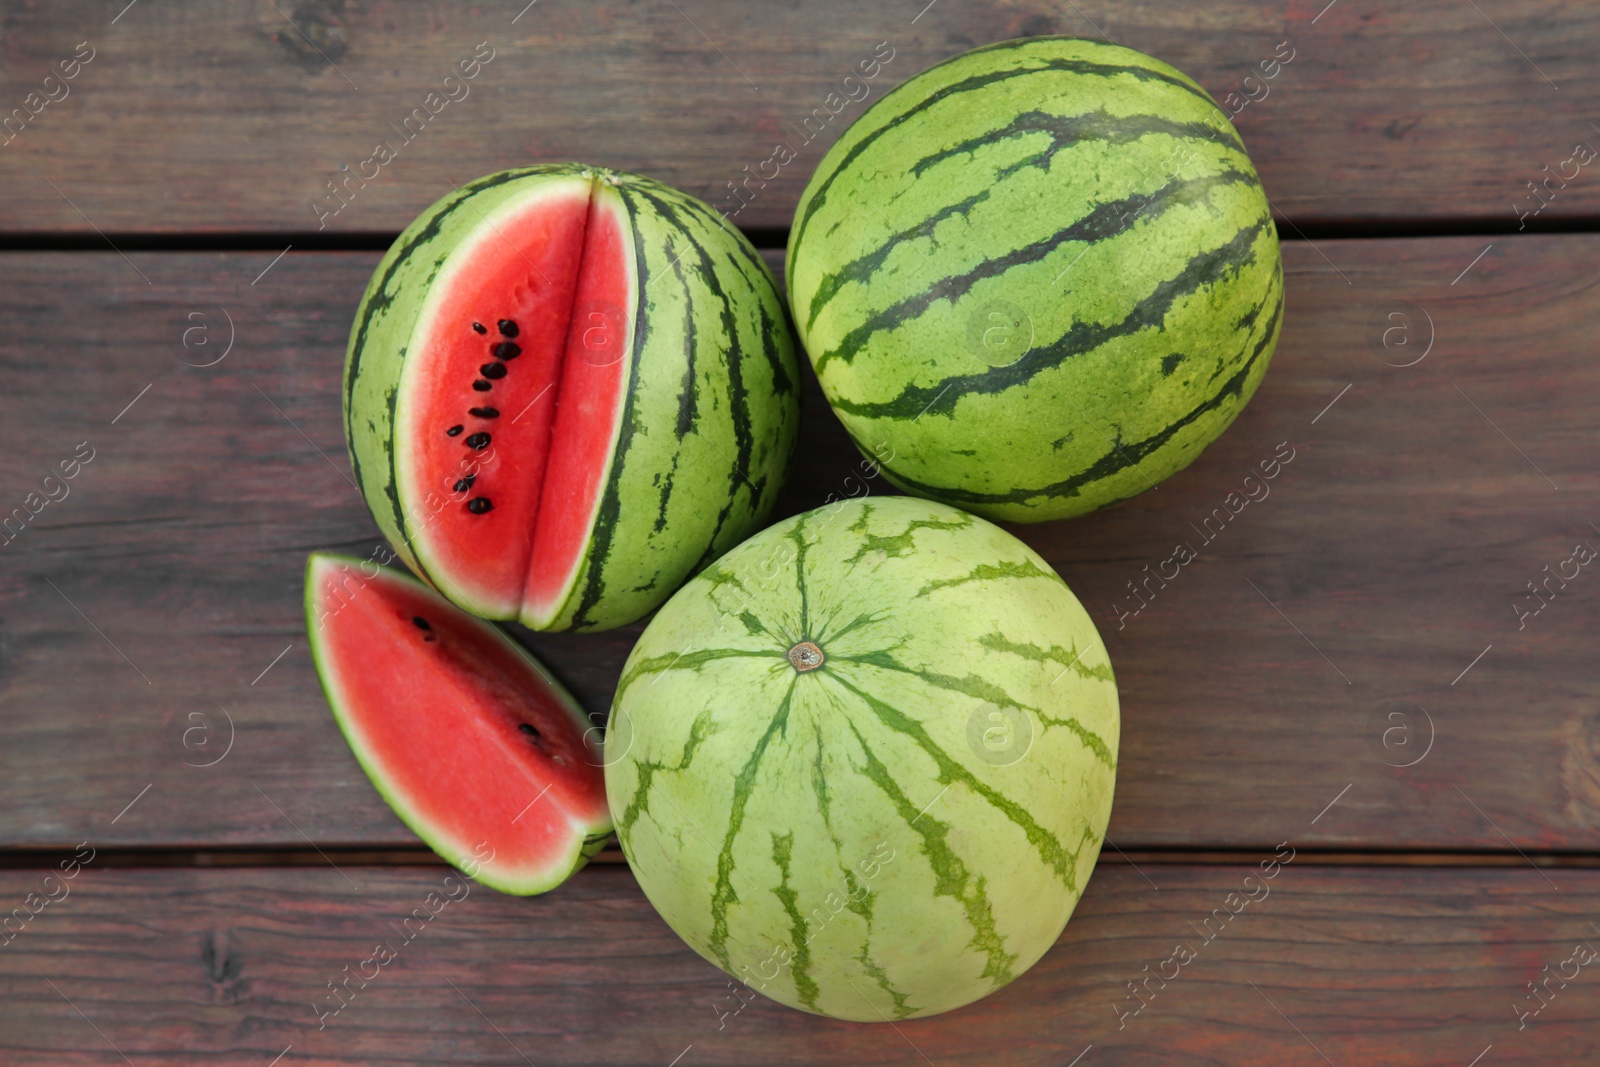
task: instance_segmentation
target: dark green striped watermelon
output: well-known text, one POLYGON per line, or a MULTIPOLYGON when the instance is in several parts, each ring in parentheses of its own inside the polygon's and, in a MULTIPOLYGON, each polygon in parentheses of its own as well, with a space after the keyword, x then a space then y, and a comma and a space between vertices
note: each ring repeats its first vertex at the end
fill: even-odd
POLYGON ((970 1003, 1023 974, 1057 940, 1095 865, 1111 807, 1119 738, 1118 694, 1106 650, 1090 617, 1048 564, 1015 537, 983 520, 936 502, 893 497, 851 501, 791 518, 751 537, 684 586, 651 620, 623 668, 605 743, 606 788, 618 836, 643 890, 668 923, 700 954, 761 993, 788 1005, 839 1018, 874 1021, 928 1015, 970 1003))
POLYGON ((1049 37, 1009 41, 973 50, 912 78, 867 110, 826 154, 802 196, 788 246, 787 286, 796 325, 829 401, 861 449, 878 458, 896 486, 998 519, 1032 521, 1082 514, 1136 495, 1188 464, 1232 422, 1261 382, 1278 335, 1283 306, 1283 280, 1276 232, 1261 184, 1238 133, 1207 93, 1181 72, 1136 50, 1094 41, 1049 37))
POLYGON ((746 240, 702 202, 648 178, 564 163, 507 171, 474 181, 434 204, 406 229, 379 264, 355 318, 345 372, 345 420, 352 465, 380 529, 410 567, 461 607, 489 619, 515 619, 537 630, 600 629, 632 622, 658 605, 688 576, 760 526, 772 506, 792 450, 798 421, 797 365, 787 316, 770 273, 746 240))

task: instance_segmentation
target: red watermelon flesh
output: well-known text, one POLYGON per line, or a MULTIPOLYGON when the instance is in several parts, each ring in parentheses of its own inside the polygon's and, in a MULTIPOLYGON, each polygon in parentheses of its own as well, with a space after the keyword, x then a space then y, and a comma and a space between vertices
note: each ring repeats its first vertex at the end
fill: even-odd
POLYGON ((308 560, 306 576, 307 625, 316 665, 331 708, 352 749, 371 780, 403 821, 439 854, 486 885, 509 893, 536 894, 557 886, 601 847, 611 832, 597 734, 577 704, 534 658, 497 628, 462 611, 411 577, 353 558, 317 553, 308 560))
POLYGON ((539 193, 489 217, 472 240, 455 249, 434 280, 427 308, 412 337, 407 390, 396 406, 397 476, 403 498, 412 502, 413 547, 428 564, 428 575, 460 601, 487 617, 540 619, 558 606, 580 567, 623 407, 628 318, 620 309, 632 306, 633 277, 628 238, 616 203, 596 195, 592 180, 575 176, 551 181, 539 193), (594 358, 595 342, 611 359, 594 358))
POLYGON ((621 218, 615 210, 594 210, 590 212, 581 277, 567 335, 554 437, 545 479, 524 600, 532 617, 543 618, 557 610, 579 567, 591 522, 608 470, 623 403, 624 355, 631 346, 632 320, 621 309, 631 305, 630 293, 635 284, 621 218))

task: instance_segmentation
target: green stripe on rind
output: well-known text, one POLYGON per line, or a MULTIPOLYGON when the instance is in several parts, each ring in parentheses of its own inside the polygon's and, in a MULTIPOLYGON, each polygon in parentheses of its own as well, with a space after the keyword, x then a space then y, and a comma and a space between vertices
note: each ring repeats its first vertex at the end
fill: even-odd
MULTIPOLYGON (((843 847, 834 830, 830 816, 831 801, 829 796, 824 765, 824 744, 819 727, 814 727, 816 758, 812 768, 812 786, 818 810, 833 846, 840 876, 845 888, 845 906, 865 921, 868 935, 862 940, 861 951, 853 958, 892 1000, 892 1016, 897 1019, 905 1018, 915 1012, 907 996, 893 987, 888 973, 871 958, 871 932, 874 904, 873 891, 867 887, 848 863, 843 847)), ((813 995, 807 1006, 818 1011, 813 995)))
POLYGON ((1273 302, 1273 312, 1266 329, 1249 347, 1250 353, 1244 365, 1213 394, 1145 439, 1126 444, 1116 443, 1107 448, 1102 457, 1087 468, 1053 484, 998 493, 981 493, 954 486, 941 486, 921 482, 900 475, 886 465, 882 467, 885 478, 908 492, 956 501, 974 509, 1026 520, 1031 509, 1051 501, 1078 498, 1087 487, 1130 471, 1146 481, 1136 482, 1132 477, 1121 477, 1120 483, 1134 490, 1116 501, 1131 498, 1198 458, 1202 447, 1229 426, 1254 393, 1266 370, 1266 362, 1279 334, 1283 305, 1281 291, 1273 302), (1202 429, 1199 446, 1173 456, 1160 454, 1162 449, 1205 416, 1223 407, 1231 397, 1235 402, 1221 416, 1202 429), (1161 455, 1161 462, 1142 466, 1148 457, 1161 455))
MULTIPOLYGON (((974 265, 882 310, 848 332, 816 361, 821 374, 835 358, 849 364, 873 336, 915 318, 937 302, 957 303, 983 281, 1000 278, 1015 268, 1044 261, 1068 246, 1089 245, 1118 238, 1138 226, 1156 224, 1169 208, 1204 204, 1213 190, 1233 185, 1260 186, 1255 174, 1231 169, 1196 179, 1172 179, 1152 192, 1102 203, 1066 228, 974 265)), ((1079 322, 1056 344, 1031 349, 1021 361, 973 376, 971 381, 953 379, 954 395, 935 411, 948 412, 963 392, 988 385, 984 391, 996 391, 1025 383, 1039 367, 1058 366, 1061 360, 1088 351, 1122 332, 1150 327, 1152 316, 1142 303, 1120 322, 1108 325, 1079 322)), ((1166 304, 1205 281, 1205 276, 1253 257, 1254 239, 1271 221, 1264 218, 1235 234, 1222 248, 1199 251, 1176 277, 1158 287, 1150 299, 1166 304)), ((844 408, 854 414, 913 418, 941 398, 936 391, 925 397, 917 390, 908 390, 892 402, 844 408)))
POLYGON ((625 851, 648 898, 694 949, 762 993, 804 1010, 865 1021, 922 1016, 958 1006, 1019 975, 1055 942, 1092 869, 1109 814, 1118 743, 1116 694, 1104 648, 1086 612, 1042 558, 996 526, 941 505, 903 496, 852 501, 780 522, 729 552, 662 606, 629 657, 612 708, 628 749, 607 755, 607 786, 625 851), (993 764, 973 747, 968 720, 989 703, 1022 710, 1035 726, 1030 748, 1016 765, 993 764), (827 658, 814 672, 796 673, 784 655, 799 638, 817 641, 827 658), (754 618, 751 627, 728 621, 742 612, 754 618))
POLYGON ((1187 465, 1233 420, 1267 371, 1281 311, 1281 263, 1269 206, 1236 132, 1205 92, 1173 68, 1130 49, 1074 39, 1036 38, 986 46, 916 76, 869 109, 827 153, 802 198, 789 246, 787 281, 800 332, 826 396, 858 445, 877 456, 892 484, 1000 519, 1031 521, 1079 514, 1131 497, 1187 465), (974 340, 988 321, 1016 321, 1020 311, 1027 342, 1015 358, 991 366, 974 340))
POLYGON ((782 654, 769 649, 750 649, 712 648, 708 649, 688 649, 677 651, 658 657, 642 659, 637 662, 630 661, 617 685, 616 694, 620 698, 639 678, 673 670, 698 671, 708 664, 729 658, 764 659, 775 662, 784 658, 782 654))
POLYGON ((750 795, 754 791, 763 756, 775 736, 786 731, 794 690, 792 683, 753 746, 735 778, 725 833, 717 856, 714 888, 709 909, 711 924, 708 942, 711 951, 726 970, 732 966, 727 944, 729 935, 729 907, 740 900, 734 885, 733 848, 743 822, 750 795))
POLYGON ((1103 738, 1071 717, 1058 717, 1050 715, 1040 708, 1015 697, 992 681, 971 673, 958 677, 927 668, 912 668, 898 661, 891 652, 885 650, 865 655, 835 659, 836 663, 858 664, 901 673, 916 680, 906 684, 912 688, 917 683, 967 696, 976 701, 1014 708, 1030 714, 1047 726, 1060 726, 1068 729, 1109 769, 1116 770, 1115 760, 1103 738))
POLYGON ((1084 662, 1084 656, 1088 649, 1064 648, 1058 645, 1043 647, 1029 643, 1012 641, 999 633, 988 633, 979 638, 979 644, 988 650, 1013 654, 1035 662, 1060 664, 1063 671, 1071 670, 1081 678, 1116 684, 1109 660, 1097 665, 1084 662))
POLYGON ((994 911, 986 892, 986 879, 981 875, 975 875, 949 842, 950 823, 919 811, 853 723, 851 729, 864 757, 863 773, 884 791, 902 820, 919 835, 928 862, 936 875, 931 889, 934 894, 952 897, 961 904, 971 928, 969 946, 984 956, 986 961, 980 976, 991 983, 991 990, 999 988, 1014 978, 1017 955, 1006 950, 1003 939, 996 930, 994 911))
MULTIPOLYGON (((613 837, 613 820, 603 817, 591 824, 574 824, 569 852, 555 859, 544 872, 525 879, 503 877, 495 870, 478 862, 478 857, 456 850, 386 778, 383 767, 356 730, 341 690, 338 674, 325 645, 319 611, 317 571, 321 568, 345 567, 357 570, 363 583, 391 583, 435 598, 438 594, 411 577, 391 568, 379 568, 377 577, 369 577, 364 569, 371 561, 321 551, 308 556, 304 573, 304 604, 308 642, 315 670, 336 723, 353 754, 378 793, 406 826, 450 864, 462 870, 478 868, 474 880, 498 891, 514 895, 535 895, 554 889, 587 863, 613 837)), ((474 618, 469 622, 486 640, 500 643, 514 652, 542 679, 579 734, 586 736, 592 724, 579 703, 534 656, 491 624, 474 618)), ((439 612, 454 610, 441 602, 439 612)))
MULTIPOLYGON (((1068 361, 1091 353, 1113 340, 1148 330, 1156 330, 1177 300, 1193 295, 1200 287, 1216 285, 1257 260, 1257 241, 1272 223, 1263 219, 1239 231, 1220 247, 1204 249, 1192 256, 1177 275, 1162 280, 1123 317, 1111 324, 1076 321, 1063 337, 1050 344, 1031 348, 1020 360, 1007 366, 948 378, 925 385, 907 385, 892 397, 879 401, 855 401, 843 398, 833 401, 837 410, 860 419, 913 419, 925 414, 950 415, 962 400, 975 395, 996 394, 1028 385, 1042 373, 1060 368, 1068 361)), ((952 279, 953 286, 965 291, 966 277, 952 279)))
POLYGON ((616 455, 593 528, 593 548, 566 602, 541 629, 597 630, 625 624, 650 611, 689 576, 760 525, 774 506, 798 431, 798 360, 787 328, 770 330, 771 323, 787 323, 774 279, 747 240, 713 210, 673 188, 637 175, 608 174, 602 194, 616 197, 630 218, 641 299, 634 311, 635 332, 627 400, 616 455))
POLYGON ((791 964, 796 991, 801 1003, 813 1011, 817 1010, 818 985, 809 973, 810 963, 808 924, 799 908, 799 894, 791 883, 792 853, 794 832, 783 834, 769 832, 772 845, 772 857, 780 872, 781 881, 774 891, 790 918, 790 941, 795 946, 791 964))
MULTIPOLYGON (((836 671, 828 675, 865 703, 878 720, 890 729, 911 738, 918 748, 932 759, 938 767, 938 781, 942 786, 959 784, 980 796, 1022 830, 1043 861, 1062 879, 1069 889, 1076 890, 1076 856, 1066 851, 1056 837, 1036 820, 1018 803, 985 782, 965 767, 962 762, 936 744, 925 727, 914 718, 895 706, 874 696, 836 671)), ((1105 760, 1108 768, 1115 769, 1110 760, 1105 760)), ((1017 705, 1008 698, 1007 703, 1017 705)))
POLYGON ((1009 176, 1028 166, 1044 166, 1062 150, 1084 142, 1123 145, 1157 134, 1176 139, 1192 139, 1213 143, 1243 159, 1248 159, 1235 131, 1193 120, 1178 122, 1161 115, 1114 115, 1102 107, 1083 114, 1064 116, 1036 110, 1020 113, 1005 126, 990 130, 921 158, 910 170, 918 177, 947 160, 963 156, 972 157, 1007 140, 1044 134, 1050 142, 1045 148, 1001 170, 1001 176, 1009 176))
POLYGON ((1160 81, 1193 95, 1209 107, 1231 132, 1232 128, 1219 106, 1202 87, 1180 71, 1135 50, 1082 38, 1056 36, 1018 39, 993 43, 946 60, 891 91, 860 120, 853 124, 824 157, 802 197, 788 247, 790 255, 826 199, 830 180, 887 132, 950 101, 959 102, 961 97, 994 84, 1043 72, 1059 72, 1106 78, 1123 76, 1142 81, 1160 81), (1061 57, 1062 45, 1075 54, 1061 57))
MULTIPOLYGON (((681 772, 689 767, 699 746, 709 734, 712 728, 709 715, 701 712, 692 723, 681 754, 674 766, 638 759, 634 765, 637 772, 636 788, 628 802, 615 817, 615 828, 619 840, 624 839, 638 818, 649 811, 650 792, 655 773, 669 770, 681 772)), ((610 754, 606 759, 607 764, 624 758, 628 753, 610 754)), ((615 716, 611 721, 613 725, 617 723, 615 716)), ((613 811, 618 806, 613 802, 613 811)))
MULTIPOLYGON (((938 160, 977 151, 1019 134, 1043 133, 1052 141, 1048 149, 1024 160, 1029 166, 1049 162, 1059 150, 1090 140, 1111 144, 1125 143, 1152 135, 1217 141, 1223 136, 1208 125, 1196 122, 1180 123, 1157 116, 1114 117, 1101 110, 1087 115, 1059 117, 1036 111, 1024 112, 1005 127, 920 160, 917 168, 938 160)), ((1172 179, 1151 193, 1099 203, 1066 227, 1010 254, 1040 258, 1064 243, 1102 241, 1126 231, 1135 223, 1149 218, 1149 204, 1183 203, 1197 198, 1221 180, 1259 187, 1260 183, 1240 148, 1236 153, 1244 171, 1231 167, 1193 182, 1172 179)), ((946 217, 964 217, 972 208, 989 199, 994 190, 985 188, 951 205, 941 208, 909 230, 891 236, 868 254, 823 277, 808 305, 807 327, 814 325, 819 309, 848 283, 868 285, 890 254, 908 240, 931 236, 946 217)), ((969 269, 974 279, 993 274, 1013 264, 1004 258, 969 269)), ((830 349, 826 358, 850 359, 859 343, 846 338, 837 349, 830 349)), ((941 290, 936 297, 948 300, 960 294, 941 290)))

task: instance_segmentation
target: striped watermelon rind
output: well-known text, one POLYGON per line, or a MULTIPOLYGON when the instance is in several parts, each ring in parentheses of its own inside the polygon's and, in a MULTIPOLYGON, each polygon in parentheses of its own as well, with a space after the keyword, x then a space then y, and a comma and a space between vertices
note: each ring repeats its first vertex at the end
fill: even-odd
POLYGON ((973 1001, 1019 976, 1057 940, 1093 869, 1112 805, 1120 719, 1110 659, 1090 617, 1050 567, 1020 540, 980 518, 935 502, 892 496, 851 501, 781 521, 730 552, 680 590, 649 623, 622 670, 605 747, 607 793, 619 839, 643 890, 665 919, 697 952, 756 990, 792 1007, 840 1018, 869 1021, 929 1015, 973 1001), (985 731, 1009 722, 1026 743, 1004 760, 985 752, 985 731), (804 640, 821 648, 822 666, 801 672, 788 654, 804 640))
POLYGON ((1284 289, 1276 229, 1258 175, 1228 118, 1199 84, 1170 66, 1127 47, 1076 38, 1046 37, 999 42, 955 57, 907 81, 869 108, 825 155, 801 198, 788 246, 787 288, 798 332, 833 408, 861 449, 883 456, 886 476, 899 487, 997 519, 1032 521, 1082 514, 1139 494, 1193 461, 1242 411, 1266 371, 1281 325, 1284 289))
POLYGON ((590 530, 590 547, 567 595, 550 612, 517 620, 539 630, 599 630, 633 622, 661 603, 684 579, 761 525, 773 506, 793 451, 798 425, 798 368, 788 314, 771 273, 746 238, 696 198, 646 177, 576 164, 550 164, 505 171, 466 184, 429 207, 404 231, 379 263, 352 325, 344 378, 344 417, 351 465, 379 528, 409 568, 464 608, 498 619, 514 616, 485 610, 463 595, 414 548, 414 529, 430 520, 431 503, 407 497, 397 476, 396 406, 404 401, 407 348, 432 282, 458 245, 552 181, 594 182, 596 196, 626 212, 636 304, 619 310, 630 320, 632 339, 614 449, 590 530))

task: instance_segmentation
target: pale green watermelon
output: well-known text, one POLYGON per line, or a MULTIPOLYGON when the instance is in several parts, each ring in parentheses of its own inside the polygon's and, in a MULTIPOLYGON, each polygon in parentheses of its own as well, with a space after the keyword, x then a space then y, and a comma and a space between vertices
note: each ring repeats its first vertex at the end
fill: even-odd
POLYGON ((895 485, 994 518, 1030 522, 1081 514, 1139 494, 1194 460, 1238 415, 1265 374, 1279 332, 1284 292, 1277 235, 1261 182, 1237 132, 1205 90, 1181 72, 1133 49, 1095 41, 1045 36, 1004 42, 966 52, 909 80, 869 108, 826 154, 802 195, 788 245, 787 286, 797 328, 829 402, 861 449, 877 457, 895 485))
POLYGON ((662 602, 685 578, 759 527, 772 507, 793 448, 798 422, 798 371, 787 315, 770 273, 748 242, 704 203, 648 178, 571 163, 507 171, 471 182, 433 205, 408 227, 379 264, 355 317, 345 371, 345 419, 351 462, 377 524, 409 567, 461 607, 488 619, 516 619, 537 630, 602 629, 634 621, 662 602))
POLYGON ((852 501, 785 520, 740 545, 682 588, 653 618, 623 668, 605 741, 606 787, 618 837, 645 893, 667 921, 696 951, 754 989, 790 1006, 839 1018, 875 1021, 929 1015, 972 1002, 1018 977, 1056 942, 1095 865, 1112 802, 1119 732, 1117 692, 1106 650, 1088 614, 1049 566, 1022 542, 980 518, 931 501, 896 497, 852 501))

